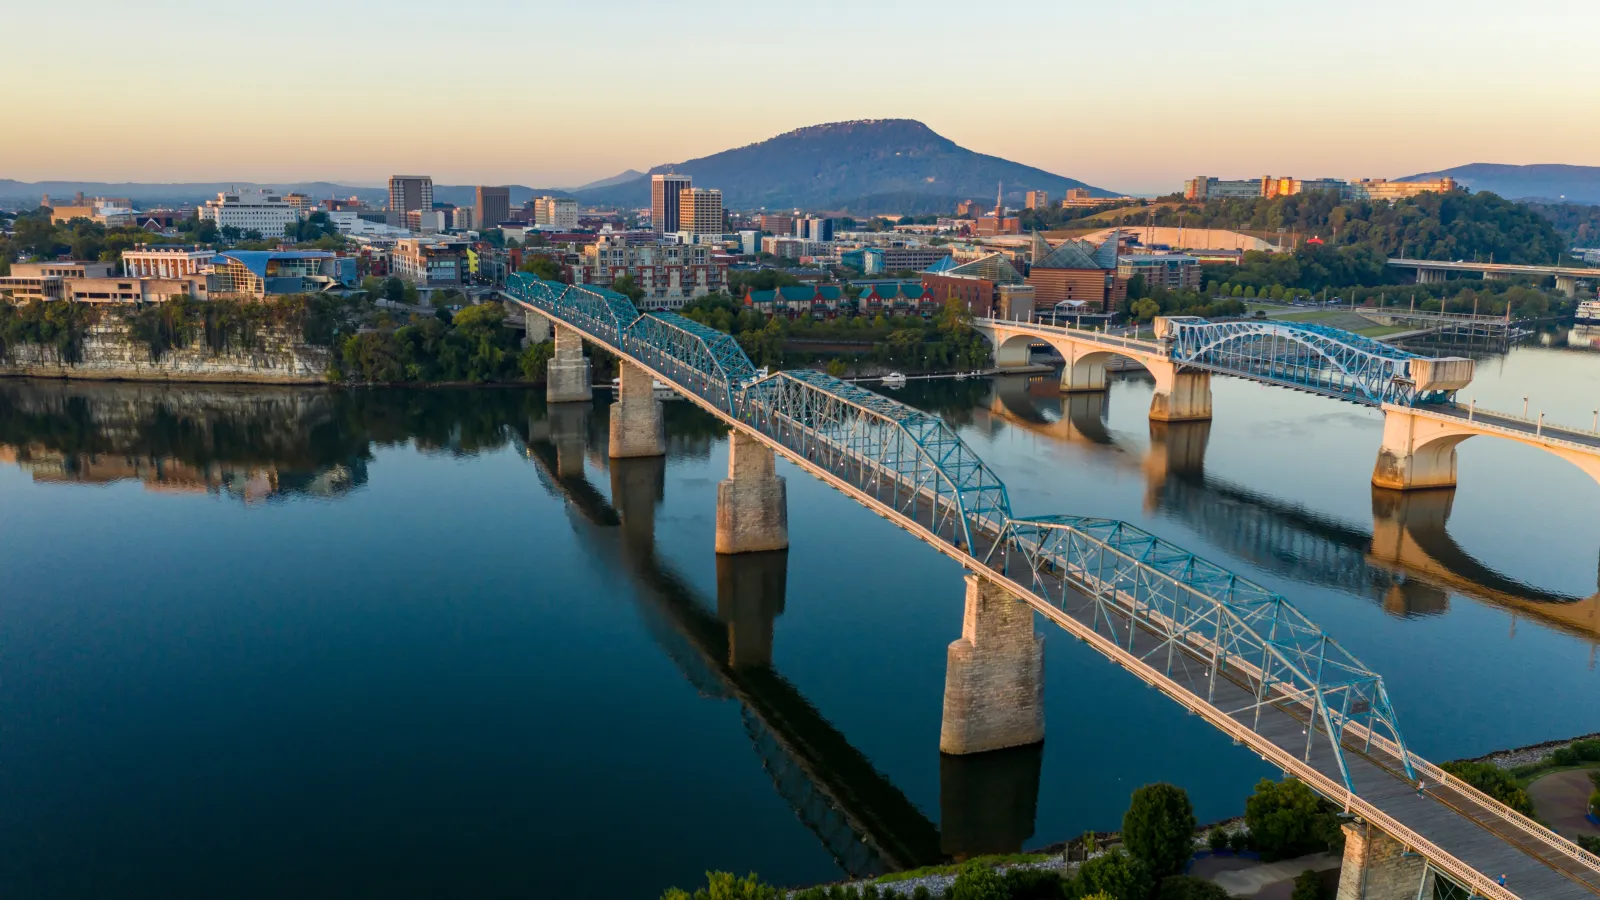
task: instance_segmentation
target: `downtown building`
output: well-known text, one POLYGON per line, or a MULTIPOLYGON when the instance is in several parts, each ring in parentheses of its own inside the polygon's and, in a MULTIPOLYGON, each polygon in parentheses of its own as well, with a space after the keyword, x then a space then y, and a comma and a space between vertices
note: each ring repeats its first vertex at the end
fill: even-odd
POLYGON ((704 235, 723 235, 725 223, 720 189, 691 188, 680 191, 678 209, 679 218, 677 232, 684 237, 684 243, 694 243, 696 237, 704 235))
POLYGON ((389 181, 388 224, 404 227, 407 223, 407 214, 412 211, 431 211, 433 207, 433 184, 431 176, 413 176, 397 175, 391 177, 389 181))
POLYGON ((1427 193, 1442 193, 1459 189, 1459 184, 1451 177, 1427 181, 1397 182, 1380 179, 1364 179, 1353 182, 1330 178, 1306 179, 1272 176, 1241 180, 1225 180, 1207 176, 1198 176, 1185 182, 1184 193, 1185 200, 1198 201, 1236 199, 1268 199, 1317 191, 1337 193, 1343 201, 1378 200, 1391 201, 1427 193))
POLYGON ((666 174, 652 175, 651 187, 652 230, 658 234, 666 234, 678 232, 681 228, 680 221, 680 199, 683 192, 692 189, 692 179, 688 175, 666 174))
POLYGON ((533 200, 534 225, 539 228, 570 232, 578 227, 578 205, 576 199, 541 196, 533 200))
POLYGON ((263 238, 283 236, 286 227, 299 221, 301 217, 300 212, 281 195, 271 190, 244 190, 246 191, 219 192, 216 199, 208 201, 197 209, 199 219, 212 221, 219 229, 234 228, 241 233, 258 232, 263 238))
POLYGON ((482 231, 497 227, 500 223, 510 218, 509 187, 483 186, 476 186, 473 209, 476 229, 482 231))
POLYGON ((622 237, 601 237, 598 241, 585 247, 580 261, 568 266, 571 283, 610 287, 616 278, 629 274, 644 294, 637 306, 646 310, 676 310, 692 299, 723 290, 726 284, 727 264, 713 260, 712 248, 702 244, 637 243, 622 237))

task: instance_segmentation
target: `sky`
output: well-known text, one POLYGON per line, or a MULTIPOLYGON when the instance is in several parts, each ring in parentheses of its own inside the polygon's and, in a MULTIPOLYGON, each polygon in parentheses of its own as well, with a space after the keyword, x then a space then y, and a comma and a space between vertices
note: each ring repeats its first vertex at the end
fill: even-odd
POLYGON ((752 143, 806 125, 862 118, 915 118, 962 145, 1122 192, 1167 193, 1192 176, 1394 177, 1474 162, 1600 164, 1600 3, 1595 0, 1275 0, 1124 0, 980 3, 934 0, 602 2, 386 0, 75 0, 70 7, 22 2, 5 11, 6 128, 0 140, 0 177, 22 180, 334 182, 379 185, 391 174, 429 174, 440 184, 509 183, 559 188, 752 143))

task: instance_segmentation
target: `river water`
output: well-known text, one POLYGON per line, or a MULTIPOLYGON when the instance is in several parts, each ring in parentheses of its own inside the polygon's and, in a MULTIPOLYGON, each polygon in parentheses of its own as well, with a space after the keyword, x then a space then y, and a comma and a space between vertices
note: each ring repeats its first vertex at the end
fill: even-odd
MULTIPOLYGON (((0 896, 652 897, 719 867, 794 885, 937 856, 1034 847, 1118 823, 1131 789, 1157 779, 1186 786, 1203 821, 1239 814, 1252 783, 1274 770, 1045 622, 1047 739, 1042 747, 965 760, 938 754, 946 646, 961 633, 962 573, 954 563, 788 464, 791 550, 719 561, 713 552, 715 485, 727 472, 725 436, 688 403, 669 403, 666 460, 607 461, 605 406, 546 408, 538 391, 352 391, 0 382, 0 896)), ((1548 453, 1482 437, 1460 446, 1458 489, 1400 498, 1368 487, 1382 425, 1378 411, 1220 378, 1210 425, 1151 428, 1149 379, 1129 373, 1102 396, 1062 398, 1047 379, 915 383, 897 396, 945 416, 1007 482, 1018 514, 1071 513, 1124 518, 1282 592, 1386 679, 1409 743, 1428 758, 1447 759, 1600 730, 1600 485, 1548 453)), ((1586 426, 1600 396, 1600 354, 1559 336, 1483 359, 1470 393, 1481 406, 1547 412, 1551 420, 1586 426)))

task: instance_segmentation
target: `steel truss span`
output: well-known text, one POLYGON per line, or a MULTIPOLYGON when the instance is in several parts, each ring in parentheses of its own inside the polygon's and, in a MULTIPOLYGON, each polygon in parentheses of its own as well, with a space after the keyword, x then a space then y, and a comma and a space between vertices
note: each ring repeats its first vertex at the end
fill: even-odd
MULTIPOLYGON (((1004 483, 941 419, 812 370, 761 375, 729 337, 674 315, 641 315, 621 296, 592 288, 551 284, 521 273, 508 278, 506 295, 651 371, 721 418, 751 433, 801 467, 976 571, 1008 587, 1054 622, 1222 730, 1424 855, 1450 877, 1487 897, 1508 900, 1517 897, 1389 813, 1411 799, 1418 770, 1486 813, 1496 828, 1510 829, 1600 882, 1600 859, 1445 775, 1408 751, 1381 676, 1369 669, 1278 594, 1121 521, 1063 516, 1015 516, 1004 483)), ((1350 372, 1376 359, 1404 364, 1401 353, 1385 346, 1365 363, 1350 358, 1350 372)), ((1452 821, 1463 815, 1429 802, 1452 821)), ((1479 816, 1471 831, 1489 827, 1479 816)))
POLYGON ((1455 391, 1418 391, 1410 362, 1426 358, 1353 333, 1316 324, 1268 320, 1213 323, 1197 317, 1174 317, 1166 319, 1166 337, 1170 342, 1172 360, 1181 365, 1250 378, 1368 404, 1390 403, 1411 406, 1452 401, 1455 391))

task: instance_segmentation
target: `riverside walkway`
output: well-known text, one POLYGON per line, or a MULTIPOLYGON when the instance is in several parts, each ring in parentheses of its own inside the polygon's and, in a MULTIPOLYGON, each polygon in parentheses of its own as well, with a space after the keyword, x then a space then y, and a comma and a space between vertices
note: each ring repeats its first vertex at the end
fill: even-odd
POLYGON ((1419 896, 1439 877, 1493 900, 1600 897, 1600 859, 1454 779, 1407 749, 1381 676, 1367 668, 1283 597, 1122 521, 1059 515, 1016 516, 1004 484, 941 419, 819 373, 804 371, 760 375, 732 337, 673 314, 643 315, 619 294, 513 275, 506 293, 525 309, 552 320, 557 336, 548 389, 554 402, 589 397, 582 341, 604 348, 622 361, 621 391, 612 409, 611 456, 659 454, 660 409, 646 402, 652 380, 664 382, 732 428, 729 480, 719 487, 718 550, 736 553, 783 521, 781 480, 772 476, 771 459, 779 455, 964 565, 970 571, 962 653, 953 644, 946 693, 946 735, 1010 729, 1025 736, 1008 745, 1043 739, 1042 715, 1028 726, 1038 688, 951 700, 970 683, 966 668, 992 652, 1027 679, 1026 647, 1012 647, 1003 596, 1020 602, 1360 819, 1367 831, 1347 846, 1346 871, 1413 886, 1385 897, 1419 896), (1354 846, 1398 849, 1352 857, 1354 846))

